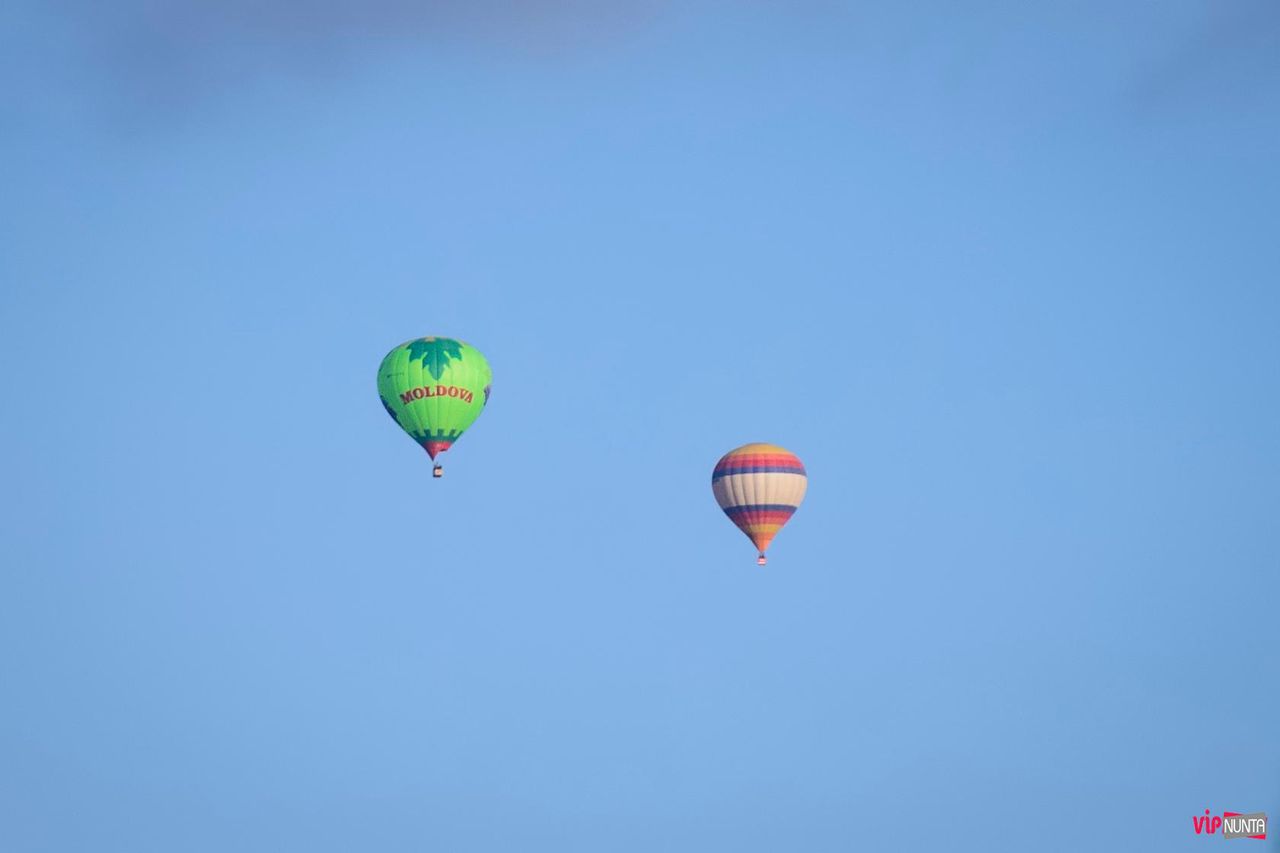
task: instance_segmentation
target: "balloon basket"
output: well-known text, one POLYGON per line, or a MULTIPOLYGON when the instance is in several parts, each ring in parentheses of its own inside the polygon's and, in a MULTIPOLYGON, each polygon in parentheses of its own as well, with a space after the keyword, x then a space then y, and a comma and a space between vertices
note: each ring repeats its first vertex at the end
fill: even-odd
POLYGON ((442 465, 435 465, 432 474, 433 478, 441 478, 443 475, 443 469, 442 465))
POLYGON ((759 566, 764 566, 767 562, 765 555, 761 554, 756 561, 759 566))

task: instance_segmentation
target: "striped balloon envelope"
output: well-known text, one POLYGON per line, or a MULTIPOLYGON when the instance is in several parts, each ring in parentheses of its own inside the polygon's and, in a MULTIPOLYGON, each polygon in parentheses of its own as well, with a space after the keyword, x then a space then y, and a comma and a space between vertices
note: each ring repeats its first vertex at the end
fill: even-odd
POLYGON ((807 487, 807 475, 800 458, 783 448, 772 444, 754 443, 734 449, 721 458, 713 470, 712 487, 717 503, 733 523, 746 534, 759 551, 758 564, 766 565, 765 552, 777 532, 787 523, 802 501, 807 487))

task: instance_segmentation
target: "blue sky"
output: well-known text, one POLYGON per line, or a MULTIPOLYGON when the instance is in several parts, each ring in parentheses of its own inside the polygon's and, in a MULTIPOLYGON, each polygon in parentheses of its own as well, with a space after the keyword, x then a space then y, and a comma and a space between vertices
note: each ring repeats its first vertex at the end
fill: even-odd
POLYGON ((1190 850, 1211 842, 1191 829, 1203 809, 1280 812, 1280 667, 1276 653, 1280 210, 1280 17, 1271 3, 898 4, 778 3, 478 4, 371 2, 96 3, 11 4, 0 13, 5 181, 0 202, 0 320, 6 453, 0 454, 0 848, 9 851, 507 851, 1190 850), (444 481, 380 408, 373 374, 390 346, 429 333, 459 336, 485 351, 496 372, 490 407, 448 457, 444 481), (710 497, 709 472, 722 452, 750 440, 782 443, 807 463, 810 493, 763 569, 710 497))

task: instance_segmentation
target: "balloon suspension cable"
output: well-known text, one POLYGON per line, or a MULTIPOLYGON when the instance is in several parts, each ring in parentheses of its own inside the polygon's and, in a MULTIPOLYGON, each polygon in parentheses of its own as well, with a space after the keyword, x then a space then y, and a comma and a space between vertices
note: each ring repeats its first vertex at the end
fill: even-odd
POLYGON ((757 559, 757 565, 763 566, 767 564, 766 556, 761 552, 757 559))
POLYGON ((441 464, 436 464, 433 469, 433 478, 441 478, 443 475, 443 468, 441 464))

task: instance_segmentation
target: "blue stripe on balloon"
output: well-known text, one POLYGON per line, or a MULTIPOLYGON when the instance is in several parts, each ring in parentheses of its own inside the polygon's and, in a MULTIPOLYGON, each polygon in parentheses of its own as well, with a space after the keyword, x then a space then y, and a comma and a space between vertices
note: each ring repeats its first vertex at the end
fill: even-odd
POLYGON ((802 466, 758 465, 760 466, 726 466, 715 470, 713 474, 713 482, 726 476, 760 473, 790 473, 804 476, 808 474, 802 466))
POLYGON ((723 511, 729 516, 744 514, 748 512, 780 512, 793 513, 797 510, 797 505, 771 504, 756 504, 752 505, 741 505, 722 507, 723 511))

